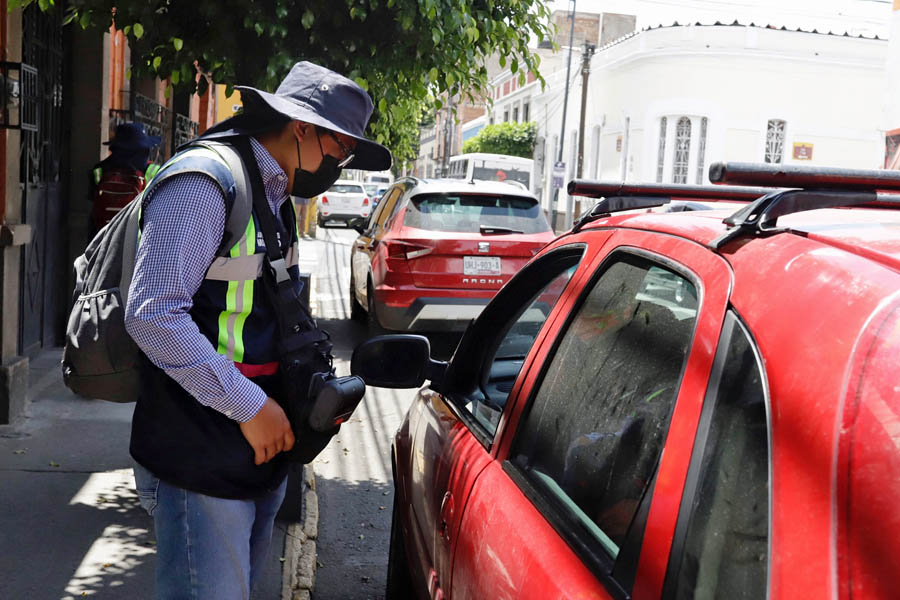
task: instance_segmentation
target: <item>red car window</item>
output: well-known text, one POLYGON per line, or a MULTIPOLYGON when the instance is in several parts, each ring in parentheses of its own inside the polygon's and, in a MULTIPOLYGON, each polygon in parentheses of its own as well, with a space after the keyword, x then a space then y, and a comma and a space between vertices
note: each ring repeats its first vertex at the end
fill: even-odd
POLYGON ((642 533, 631 529, 640 506, 649 492, 662 449, 696 321, 698 301, 695 285, 682 276, 645 259, 624 254, 607 268, 591 290, 563 336, 526 415, 521 422, 510 453, 513 464, 529 484, 525 492, 550 509, 596 553, 614 561, 628 538, 642 533))
POLYGON ((535 234, 550 231, 550 226, 536 200, 529 198, 510 196, 463 194, 423 194, 412 198, 408 205, 404 218, 404 225, 426 230, 469 233, 479 233, 483 227, 503 229, 511 233, 535 234))
POLYGON ((766 597, 769 530, 769 443, 764 375, 751 340, 733 313, 729 313, 724 327, 714 370, 697 434, 673 548, 664 598, 685 598, 706 597, 742 599, 762 598, 766 597))

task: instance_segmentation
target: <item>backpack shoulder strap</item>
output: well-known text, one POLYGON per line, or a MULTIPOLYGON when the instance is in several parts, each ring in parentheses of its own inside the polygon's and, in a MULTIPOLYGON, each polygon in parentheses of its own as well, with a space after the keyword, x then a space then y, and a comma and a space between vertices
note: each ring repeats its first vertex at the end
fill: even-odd
POLYGON ((216 256, 227 256, 230 250, 244 235, 251 215, 252 202, 247 181, 248 177, 240 155, 228 144, 216 141, 198 141, 186 147, 168 162, 155 174, 144 195, 145 199, 150 199, 153 189, 171 176, 186 172, 195 172, 209 175, 219 186, 225 199, 226 222, 221 243, 216 252, 216 256), (185 160, 190 158, 199 159, 200 163, 195 160, 185 160))
POLYGON ((239 241, 244 234, 251 216, 252 206, 251 193, 248 182, 249 178, 246 166, 237 150, 230 144, 218 141, 206 141, 195 144, 216 152, 227 164, 233 177, 235 189, 234 198, 230 207, 226 207, 226 223, 222 241, 217 252, 218 257, 227 255, 232 246, 239 241))
POLYGON ((125 236, 122 245, 122 262, 119 291, 122 301, 122 307, 126 305, 131 282, 133 277, 137 250, 139 239, 139 231, 141 219, 142 202, 140 195, 123 210, 130 211, 127 217, 125 236))

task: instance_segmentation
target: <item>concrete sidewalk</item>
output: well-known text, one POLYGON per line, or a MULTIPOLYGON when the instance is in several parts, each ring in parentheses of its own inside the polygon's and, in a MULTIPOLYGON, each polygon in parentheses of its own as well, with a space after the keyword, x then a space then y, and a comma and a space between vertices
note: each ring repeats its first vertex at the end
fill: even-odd
MULTIPOLYGON (((59 366, 61 348, 43 352, 30 362, 29 405, 25 417, 15 424, 0 426, 0 565, 2 598, 35 600, 92 597, 119 600, 138 600, 152 597, 155 547, 151 518, 140 508, 134 489, 128 446, 133 405, 81 399, 64 387, 59 366)), ((288 495, 278 519, 264 579, 253 598, 257 600, 301 600, 309 597, 315 565, 315 542, 318 513, 311 469, 297 469, 291 476, 288 495)))

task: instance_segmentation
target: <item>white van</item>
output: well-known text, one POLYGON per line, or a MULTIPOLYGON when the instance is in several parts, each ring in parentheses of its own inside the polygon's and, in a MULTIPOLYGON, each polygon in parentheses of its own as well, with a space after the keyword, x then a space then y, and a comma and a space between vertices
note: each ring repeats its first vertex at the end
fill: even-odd
POLYGON ((533 166, 533 159, 498 154, 480 153, 470 153, 450 157, 448 161, 448 178, 471 180, 496 181, 510 183, 517 182, 530 191, 533 166))
POLYGON ((366 173, 364 179, 364 184, 374 184, 380 187, 387 187, 393 183, 394 179, 392 173, 389 171, 384 171, 382 172, 366 173))

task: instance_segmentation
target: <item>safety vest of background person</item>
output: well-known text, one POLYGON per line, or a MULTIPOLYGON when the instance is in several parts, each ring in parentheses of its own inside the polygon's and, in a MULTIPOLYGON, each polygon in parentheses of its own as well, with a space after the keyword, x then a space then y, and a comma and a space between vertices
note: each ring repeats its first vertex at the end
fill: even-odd
POLYGON ((105 225, 134 198, 141 192, 159 170, 159 165, 152 163, 148 164, 146 170, 142 172, 127 166, 109 166, 105 167, 100 163, 92 170, 93 180, 93 197, 92 220, 94 227, 98 230, 105 225))
MULTIPOLYGON (((255 467, 253 449, 245 441, 237 423, 228 417, 194 400, 184 388, 143 356, 140 394, 148 396, 136 405, 131 442, 131 452, 135 459, 155 474, 175 485, 217 497, 250 498, 279 485, 286 471, 287 463, 275 460, 255 467)), ((223 235, 223 243, 193 299, 190 316, 218 353, 232 359, 243 374, 258 384, 271 397, 278 398, 278 369, 277 318, 263 288, 262 273, 266 251, 256 211, 252 209, 237 241, 223 235)), ((222 146, 214 142, 207 142, 181 151, 164 165, 144 195, 151 203, 153 188, 178 173, 203 173, 214 179, 226 195, 226 214, 235 206, 235 178, 222 154, 222 146)), ((285 201, 276 221, 281 248, 290 277, 299 291, 298 240, 293 202, 285 201)))

